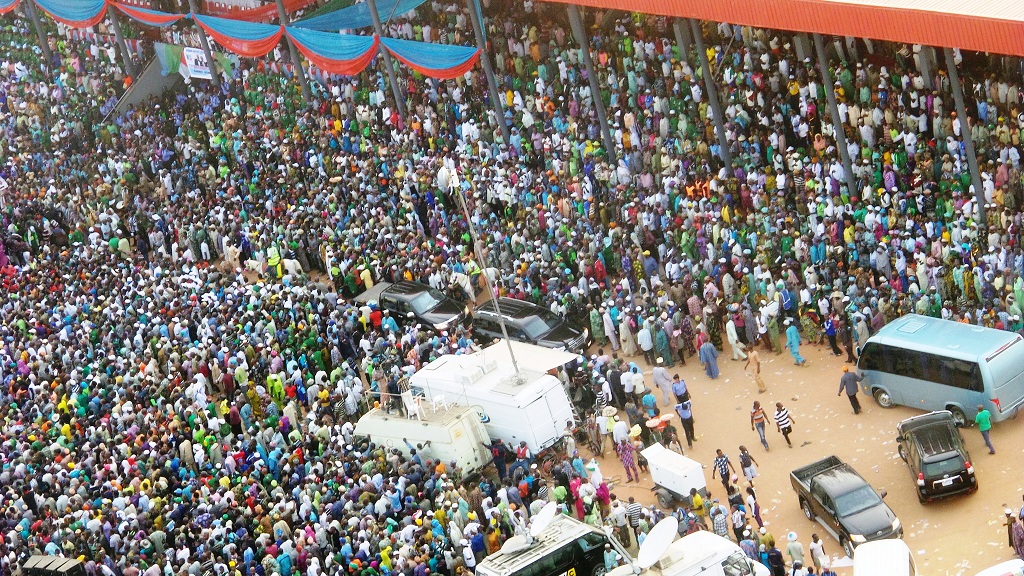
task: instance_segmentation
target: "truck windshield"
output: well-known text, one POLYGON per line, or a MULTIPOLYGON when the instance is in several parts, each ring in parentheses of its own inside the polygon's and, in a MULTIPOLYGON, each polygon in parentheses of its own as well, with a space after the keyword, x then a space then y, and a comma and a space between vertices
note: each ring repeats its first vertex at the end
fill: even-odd
POLYGON ((866 485, 838 497, 835 499, 836 511, 840 517, 853 515, 873 507, 882 502, 874 489, 866 485))
POLYGON ((749 560, 744 553, 738 551, 731 555, 722 562, 722 565, 725 576, 749 576, 753 574, 752 566, 749 560))
POLYGON ((422 314, 431 310, 437 306, 443 300, 443 295, 435 290, 429 290, 419 294, 410 301, 410 306, 414 313, 418 314, 422 314))

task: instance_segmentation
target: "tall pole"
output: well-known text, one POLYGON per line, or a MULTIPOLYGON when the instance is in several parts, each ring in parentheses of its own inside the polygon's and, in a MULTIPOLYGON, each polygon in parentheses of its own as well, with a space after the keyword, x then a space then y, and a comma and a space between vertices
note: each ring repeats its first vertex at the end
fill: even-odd
POLYGON ((835 93, 835 89, 826 53, 824 40, 821 34, 815 33, 813 39, 828 105, 835 134, 835 140, 844 169, 847 191, 851 196, 858 193, 852 167, 852 160, 849 153, 843 123, 840 116, 835 93))
MULTIPOLYGON (((216 64, 204 29, 197 24, 196 27, 199 37, 200 45, 207 61, 210 72, 213 85, 219 87, 221 82, 219 73, 216 68, 216 64)), ((199 14, 196 4, 196 0, 188 0, 189 8, 192 14, 199 14)))
POLYGON ((721 106, 709 61, 707 55, 700 23, 696 20, 690 19, 689 21, 697 54, 701 64, 702 70, 703 83, 708 97, 713 119, 720 148, 720 155, 727 168, 731 170, 732 166, 731 152, 726 134, 721 106))
POLYGON ((983 191, 978 163, 966 109, 962 87, 952 48, 943 48, 957 113, 961 120, 961 134, 970 171, 972 184, 975 190, 975 195, 981 221, 985 221, 985 203, 986 199, 983 191))
MULTIPOLYGON (((394 97, 396 101, 396 105, 403 122, 407 121, 407 110, 405 98, 405 92, 401 87, 398 82, 390 54, 381 42, 379 48, 394 97)), ((375 32, 379 38, 384 38, 383 30, 376 4, 376 0, 367 0, 371 15, 375 32)))
POLYGON ((606 111, 598 82, 592 57, 590 52, 588 40, 579 9, 575 4, 568 4, 567 9, 573 36, 580 47, 583 61, 588 77, 594 107, 601 130, 606 153, 606 160, 613 165, 616 160, 616 151, 609 125, 606 111))
MULTIPOLYGON (((291 38, 286 33, 285 36, 289 49, 290 56, 295 73, 298 78, 302 91, 304 101, 309 104, 312 98, 308 81, 300 56, 291 38)), ((277 9, 281 26, 289 26, 289 21, 288 16, 284 5, 283 0, 276 0, 277 9)))
POLYGON ((488 84, 491 102, 499 124, 503 141, 507 144, 511 141, 511 133, 504 116, 504 108, 501 98, 483 33, 483 21, 480 8, 477 4, 477 0, 467 0, 478 49, 480 50, 480 59, 488 84))
POLYGON ((131 77, 135 78, 135 68, 123 36, 118 16, 115 8, 112 4, 108 4, 107 15, 111 22, 115 38, 115 45, 117 50, 120 54, 125 73, 131 77))
POLYGON ((465 198, 469 190, 455 189, 451 191, 457 196, 465 218, 470 235, 473 241, 476 257, 484 271, 483 275, 489 295, 492 299, 502 332, 503 337, 508 348, 513 367, 515 383, 521 384, 522 380, 518 363, 508 334, 506 325, 500 310, 500 298, 494 296, 495 293, 490 275, 486 272, 488 264, 484 259, 484 254, 480 240, 465 198))
POLYGON ((48 37, 44 31, 37 11, 33 1, 28 1, 23 4, 28 15, 32 21, 38 35, 39 43, 45 59, 47 69, 51 68, 53 61, 52 52, 49 45, 48 37))

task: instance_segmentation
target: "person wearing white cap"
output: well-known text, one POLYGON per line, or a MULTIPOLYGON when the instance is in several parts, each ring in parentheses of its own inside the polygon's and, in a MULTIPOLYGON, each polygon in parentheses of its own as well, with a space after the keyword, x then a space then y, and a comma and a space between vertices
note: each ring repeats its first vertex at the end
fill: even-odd
POLYGON ((664 359, 659 356, 656 360, 656 365, 652 372, 652 379, 655 386, 661 390, 663 397, 663 406, 669 406, 671 403, 670 399, 672 392, 672 379, 669 374, 667 369, 664 364, 664 359))
POLYGON ((798 535, 792 531, 787 534, 787 539, 786 552, 790 559, 791 563, 795 565, 797 563, 803 564, 804 560, 804 549, 802 544, 798 540, 798 535))
POLYGON ((463 539, 458 542, 462 548, 462 555, 466 566, 470 572, 475 572, 475 567, 477 563, 474 552, 473 551, 468 540, 463 539))

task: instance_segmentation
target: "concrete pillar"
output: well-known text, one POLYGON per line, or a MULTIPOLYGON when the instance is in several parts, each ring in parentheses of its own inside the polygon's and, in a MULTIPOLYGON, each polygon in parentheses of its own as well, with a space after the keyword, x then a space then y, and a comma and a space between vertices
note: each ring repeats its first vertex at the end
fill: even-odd
POLYGON ((840 117, 834 87, 834 81, 831 75, 824 40, 820 34, 814 34, 814 43, 817 54, 818 63, 835 133, 836 146, 838 149, 845 173, 845 179, 849 195, 859 195, 853 173, 852 161, 850 157, 844 130, 844 126, 840 117))
POLYGON ((732 159, 726 134, 721 106, 709 61, 707 57, 706 49, 700 25, 697 20, 690 19, 689 22, 698 58, 701 64, 704 89, 709 100, 709 105, 712 112, 712 117, 721 151, 721 158, 728 169, 732 170, 732 159))
POLYGON ((483 20, 481 12, 475 0, 466 0, 468 5, 477 45, 481 55, 480 59, 486 78, 490 95, 490 100, 498 121, 503 141, 507 144, 510 142, 511 132, 504 115, 504 104, 497 84, 483 32, 483 20))
MULTIPOLYGON (((407 122, 407 110, 405 98, 405 92, 399 84, 394 69, 393 61, 390 54, 381 42, 379 49, 392 91, 394 97, 396 101, 396 105, 403 122, 407 122)), ((380 38, 385 38, 376 4, 376 0, 367 0, 373 23, 375 32, 380 38)))
POLYGON ((691 32, 688 25, 684 25, 683 20, 675 18, 672 23, 678 50, 680 55, 679 58, 680 61, 688 61, 691 47, 693 43, 691 32))
POLYGON ((985 198, 978 164, 964 99, 963 90, 954 58, 953 50, 947 47, 943 49, 957 114, 961 121, 961 133, 973 184, 981 221, 985 222, 985 198))
POLYGON ((614 140, 611 133, 604 102, 601 94, 596 72, 589 46, 588 38, 578 6, 574 4, 567 4, 567 10, 573 35, 581 50, 583 62, 587 72, 594 107, 600 126, 606 151, 606 160, 613 165, 617 160, 617 154, 614 140))
POLYGON ((923 78, 925 89, 931 91, 935 89, 934 77, 936 68, 935 51, 933 47, 929 46, 921 46, 918 57, 919 70, 923 78))
POLYGON ((798 61, 802 64, 805 59, 811 57, 811 48, 809 40, 805 33, 795 34, 793 38, 794 48, 798 61))
MULTIPOLYGON (((308 81, 302 62, 300 55, 292 40, 286 34, 285 37, 288 45, 291 61, 301 87, 304 101, 308 104, 312 98, 308 81)), ((284 5, 283 0, 276 0, 280 24, 283 26, 289 26, 289 21, 288 16, 284 5)))
POLYGON ((853 61, 859 61, 859 54, 857 48, 857 38, 850 36, 846 36, 845 39, 848 54, 853 61))
POLYGON ((135 78, 136 74, 135 68, 123 36, 116 8, 111 4, 107 4, 107 15, 111 22, 115 38, 115 46, 121 58, 125 73, 130 77, 135 78))
MULTIPOLYGON (((215 87, 220 85, 220 76, 216 66, 217 64, 214 58, 204 29, 197 24, 196 27, 199 37, 201 47, 208 64, 211 75, 211 80, 215 87)), ((199 14, 196 4, 196 0, 188 0, 189 8, 193 14, 199 14)))

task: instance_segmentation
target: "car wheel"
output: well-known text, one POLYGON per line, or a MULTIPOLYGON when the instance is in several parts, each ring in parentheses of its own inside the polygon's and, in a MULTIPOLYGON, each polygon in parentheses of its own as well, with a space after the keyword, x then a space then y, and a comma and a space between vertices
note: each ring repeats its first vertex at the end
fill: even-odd
POLYGON ((970 422, 967 418, 964 412, 959 408, 951 406, 947 408, 951 413, 954 424, 957 428, 962 428, 970 426, 970 422))
POLYGON ((904 448, 902 444, 901 443, 898 447, 898 453, 902 460, 905 462, 907 461, 906 454, 904 448))
POLYGON ((875 389, 873 392, 873 396, 879 406, 883 408, 891 408, 895 405, 889 393, 884 390, 880 389, 875 389))
POLYGON ((845 537, 840 538, 840 543, 846 555, 852 559, 854 556, 854 548, 851 542, 845 537))
POLYGON ((599 565, 594 567, 593 571, 591 572, 591 576, 604 576, 608 573, 603 565, 599 565))
POLYGON ((815 521, 815 516, 812 508, 807 500, 801 499, 801 507, 804 514, 807 519, 811 521, 815 521))

